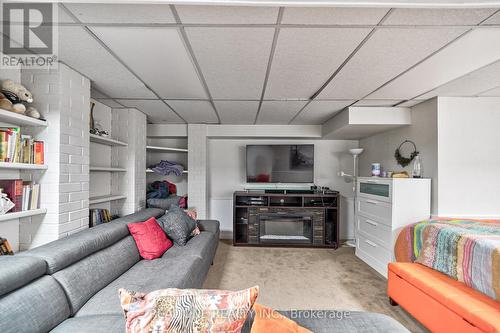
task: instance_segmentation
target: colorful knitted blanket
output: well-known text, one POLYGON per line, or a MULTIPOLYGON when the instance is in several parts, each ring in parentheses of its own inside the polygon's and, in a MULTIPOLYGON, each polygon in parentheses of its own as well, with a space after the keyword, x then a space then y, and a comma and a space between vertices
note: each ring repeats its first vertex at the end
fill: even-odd
POLYGON ((447 275, 483 293, 500 302, 500 222, 489 221, 491 222, 467 220, 441 220, 428 220, 407 226, 400 234, 396 243, 395 249, 396 261, 416 262, 434 269, 447 275))

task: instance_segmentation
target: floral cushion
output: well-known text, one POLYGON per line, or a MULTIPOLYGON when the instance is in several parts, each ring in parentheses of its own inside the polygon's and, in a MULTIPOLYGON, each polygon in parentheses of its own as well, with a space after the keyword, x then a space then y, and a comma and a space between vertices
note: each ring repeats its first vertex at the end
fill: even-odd
POLYGON ((239 291, 208 290, 196 289, 165 289, 152 292, 147 294, 130 291, 123 289, 119 290, 121 305, 126 318, 126 333, 184 333, 188 332, 195 333, 208 333, 215 332, 240 333, 246 319, 258 295, 258 286, 239 291))

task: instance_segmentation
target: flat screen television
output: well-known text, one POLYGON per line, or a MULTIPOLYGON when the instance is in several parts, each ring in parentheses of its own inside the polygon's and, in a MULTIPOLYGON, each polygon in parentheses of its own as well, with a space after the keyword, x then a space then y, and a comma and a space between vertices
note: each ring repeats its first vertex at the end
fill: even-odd
POLYGON ((246 173, 247 183, 314 183, 314 144, 305 144, 301 145, 246 145, 246 173))

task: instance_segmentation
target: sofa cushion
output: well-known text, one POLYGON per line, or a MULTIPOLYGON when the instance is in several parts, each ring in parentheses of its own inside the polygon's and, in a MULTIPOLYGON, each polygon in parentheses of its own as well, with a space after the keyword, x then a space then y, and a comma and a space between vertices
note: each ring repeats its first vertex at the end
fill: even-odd
POLYGON ((205 231, 212 232, 216 237, 216 239, 219 239, 220 233, 220 222, 216 220, 198 220, 198 225, 201 231, 205 231))
POLYGON ((47 274, 52 274, 84 258, 89 255, 107 247, 115 243, 130 234, 126 225, 129 223, 144 221, 151 217, 158 217, 164 214, 164 210, 151 208, 142 210, 136 213, 94 227, 74 234, 47 244, 19 254, 19 256, 28 256, 41 258, 47 262, 47 274))
POLYGON ((169 288, 146 293, 119 289, 121 304, 126 317, 126 332, 135 333, 154 332, 158 333, 185 332, 228 332, 236 333, 240 331, 245 322, 247 316, 258 296, 259 288, 255 286, 247 289, 237 291, 169 288))
POLYGON ((132 236, 129 236, 112 245, 79 261, 68 267, 53 274, 53 276, 61 285, 66 293, 70 304, 71 314, 75 314, 93 295, 125 272, 140 260, 140 256, 132 236))
POLYGON ((38 258, 14 256, 0 256, 0 296, 25 285, 37 278, 45 274, 47 265, 46 262, 38 258))
POLYGON ((172 258, 189 255, 196 256, 200 258, 213 258, 217 247, 217 242, 214 235, 209 232, 202 232, 198 235, 193 237, 187 242, 185 246, 180 246, 176 244, 171 248, 163 254, 162 258, 172 258))
POLYGON ((70 311, 69 306, 64 291, 53 277, 45 275, 29 284, 0 298, 0 332, 4 333, 37 332, 47 332, 70 316, 70 311))
POLYGON ((163 216, 158 219, 159 224, 167 235, 178 245, 184 246, 188 240, 196 226, 196 221, 187 215, 183 210, 178 207, 171 207, 171 209, 163 216))
POLYGON ((51 333, 90 333, 88 332, 97 333, 124 333, 125 320, 123 315, 92 315, 90 316, 78 317, 70 318, 66 320, 52 330, 51 333))
POLYGON ((417 263, 389 263, 389 272, 394 274, 428 295, 473 325, 485 332, 497 332, 496 328, 500 327, 500 303, 494 300, 482 293, 469 287, 462 283, 444 274, 430 268, 417 263))
MULTIPOLYGON (((377 313, 349 311, 317 310, 296 310, 292 311, 277 311, 296 322, 299 325, 315 333, 330 333, 334 332, 357 333, 411 333, 404 326, 394 319, 385 315, 377 313)), ((255 314, 253 311, 249 316, 241 332, 244 333, 250 333, 255 314)))
POLYGON ((171 288, 200 288, 205 276, 199 271, 203 267, 201 258, 190 256, 182 256, 177 258, 167 259, 143 260, 139 262, 122 275, 94 295, 76 314, 77 317, 82 316, 104 314, 122 314, 118 294, 118 289, 123 288, 145 292, 149 292, 160 289, 171 288))
POLYGON ((156 259, 162 256, 165 252, 168 249, 173 245, 172 241, 168 238, 162 229, 158 224, 155 218, 152 217, 143 222, 132 223, 128 224, 128 229, 133 237, 141 257, 148 260, 156 259))

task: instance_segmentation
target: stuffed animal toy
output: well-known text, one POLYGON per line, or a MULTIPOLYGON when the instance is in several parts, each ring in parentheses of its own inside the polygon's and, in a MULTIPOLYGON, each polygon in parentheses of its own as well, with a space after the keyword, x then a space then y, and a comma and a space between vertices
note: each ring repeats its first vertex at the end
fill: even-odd
POLYGON ((1 91, 4 98, 0 100, 0 106, 5 109, 11 111, 18 113, 24 114, 26 110, 26 106, 22 102, 33 103, 33 98, 31 93, 25 87, 20 84, 16 83, 11 80, 3 80, 1 86, 1 91), (10 107, 7 101, 11 101, 10 107))

